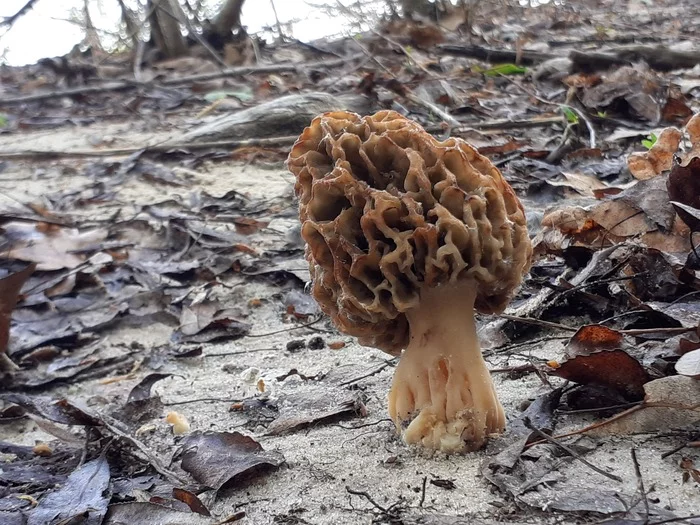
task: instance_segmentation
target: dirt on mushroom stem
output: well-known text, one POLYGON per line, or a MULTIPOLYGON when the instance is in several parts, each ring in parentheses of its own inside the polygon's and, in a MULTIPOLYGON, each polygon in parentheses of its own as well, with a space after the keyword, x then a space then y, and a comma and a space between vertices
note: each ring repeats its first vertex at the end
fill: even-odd
POLYGON ((399 362, 389 396, 389 413, 406 443, 451 453, 476 450, 482 447, 489 435, 503 432, 505 425, 504 412, 496 394, 491 377, 482 356, 474 322, 474 306, 478 284, 471 279, 465 279, 422 290, 420 307, 407 312, 410 328, 410 341, 399 362))

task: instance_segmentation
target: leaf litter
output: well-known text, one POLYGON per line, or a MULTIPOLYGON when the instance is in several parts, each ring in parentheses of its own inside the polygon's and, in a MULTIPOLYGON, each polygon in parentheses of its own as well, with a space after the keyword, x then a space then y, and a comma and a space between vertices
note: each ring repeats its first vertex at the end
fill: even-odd
MULTIPOLYGON (((239 83, 181 81, 187 61, 153 65, 160 82, 174 82, 178 89, 145 88, 150 94, 123 91, 7 104, 9 126, 2 138, 3 150, 16 152, 36 129, 52 129, 52 155, 9 158, 0 171, 3 181, 16 177, 13 203, 0 211, 0 273, 3 301, 1 329, 11 322, 0 383, 0 458, 0 521, 26 523, 79 516, 91 523, 214 523, 248 518, 252 522, 354 522, 370 516, 375 522, 440 523, 474 522, 478 516, 585 522, 604 519, 641 523, 678 519, 700 511, 692 499, 697 469, 697 355, 700 338, 699 190, 700 126, 700 91, 692 86, 694 72, 666 47, 651 56, 643 45, 624 50, 615 40, 629 38, 630 26, 591 6, 581 7, 599 29, 554 5, 526 9, 493 7, 493 25, 477 15, 474 30, 501 50, 466 44, 456 31, 406 21, 387 42, 376 34, 319 44, 343 49, 344 73, 322 66, 277 74, 254 72, 239 83), (480 320, 495 336, 485 350, 509 414, 509 432, 473 458, 422 458, 396 442, 391 424, 381 419, 393 364, 335 331, 303 288, 309 277, 297 228, 292 181, 279 163, 306 120, 288 118, 275 128, 273 106, 284 116, 289 101, 320 112, 341 98, 356 109, 399 109, 442 137, 447 132, 470 139, 499 165, 524 202, 536 247, 535 264, 506 318, 480 320), (58 505, 79 491, 91 469, 97 481, 88 507, 58 505), (96 109, 140 108, 117 126, 87 114, 96 109), (640 493, 633 463, 619 459, 629 446, 638 447, 644 481, 656 491, 640 493), (509 56, 509 44, 526 27, 538 42, 509 56), (173 140, 152 116, 166 112, 184 134, 173 140), (253 140, 251 144, 203 146, 202 140, 253 140), (87 144, 102 157, 80 156, 77 144, 87 144), (139 118, 154 133, 146 134, 131 122, 139 118), (684 447, 662 459, 657 451, 684 447), (88 127, 66 131, 68 120, 88 127), (367 53, 357 63, 358 42, 367 53)), ((681 41, 697 13, 691 10, 682 17, 658 16, 648 31, 681 41)), ((63 81, 39 64, 3 72, 8 97, 39 71, 49 83, 63 81)), ((284 50, 302 61, 319 61, 318 50, 293 42, 261 50, 269 60, 284 50)), ((635 24, 648 24, 639 13, 628 12, 635 24)))

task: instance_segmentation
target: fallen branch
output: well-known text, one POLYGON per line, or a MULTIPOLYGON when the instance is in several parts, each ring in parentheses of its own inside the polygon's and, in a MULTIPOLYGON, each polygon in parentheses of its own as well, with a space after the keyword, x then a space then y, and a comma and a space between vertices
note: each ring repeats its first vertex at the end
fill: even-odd
POLYGON ((259 74, 289 72, 297 72, 304 69, 321 68, 330 68, 342 66, 359 58, 364 58, 360 53, 336 60, 320 61, 303 64, 286 63, 260 66, 251 66, 228 68, 215 72, 165 79, 156 84, 131 81, 112 82, 100 85, 86 86, 75 88, 0 99, 0 106, 6 106, 53 99, 58 98, 79 96, 89 94, 121 91, 139 88, 157 88, 163 86, 174 86, 223 78, 239 77, 251 74, 259 74))
POLYGON ((180 142, 157 144, 152 146, 121 148, 97 150, 73 150, 63 151, 41 150, 26 150, 11 152, 0 152, 0 159, 21 160, 21 159, 42 160, 59 158, 127 156, 138 152, 149 153, 161 153, 176 150, 197 150, 221 148, 235 148, 252 146, 269 147, 287 146, 293 144, 298 137, 294 136, 288 136, 205 142, 180 142))
POLYGON ((560 58, 561 55, 554 54, 535 51, 525 50, 520 53, 514 51, 494 49, 476 45, 460 45, 444 44, 436 46, 437 51, 452 55, 473 58, 492 63, 504 62, 528 65, 539 63, 555 58, 560 58))
POLYGON ((566 55, 548 53, 529 50, 525 50, 520 53, 515 51, 496 49, 475 45, 460 45, 445 44, 436 46, 437 50, 447 54, 472 58, 491 63, 514 63, 526 65, 533 65, 557 58, 569 58, 572 62, 572 69, 590 72, 608 69, 615 66, 628 65, 638 61, 645 61, 652 69, 660 71, 670 71, 676 69, 691 69, 700 63, 700 52, 694 51, 676 51, 660 45, 656 46, 644 46, 640 45, 622 46, 602 52, 596 52, 572 50, 566 55))
MULTIPOLYGON (((145 154, 152 153, 161 153, 176 150, 200 150, 220 148, 234 148, 254 146, 265 147, 276 147, 289 146, 297 140, 297 135, 285 135, 287 136, 226 140, 203 142, 171 142, 144 147, 135 147, 93 150, 69 150, 65 151, 49 150, 24 150, 4 152, 0 152, 0 159, 15 160, 42 160, 62 158, 82 158, 118 156, 127 156, 141 151, 145 154)), ((474 129, 498 129, 544 127, 565 122, 564 117, 548 117, 525 120, 513 120, 503 119, 463 124, 451 130, 451 134, 456 136, 474 129)), ((431 132, 445 132, 444 128, 437 126, 426 128, 431 132)))

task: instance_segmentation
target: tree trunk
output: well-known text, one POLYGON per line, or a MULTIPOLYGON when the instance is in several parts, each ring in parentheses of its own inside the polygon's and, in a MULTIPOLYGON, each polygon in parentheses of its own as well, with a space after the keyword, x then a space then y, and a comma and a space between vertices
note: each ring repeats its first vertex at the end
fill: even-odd
POLYGON ((241 11, 245 0, 226 0, 224 4, 212 23, 212 30, 224 41, 229 40, 232 30, 241 28, 241 11))
POLYGON ((186 42, 181 30, 181 22, 184 16, 177 0, 148 0, 147 7, 149 13, 148 17, 151 28, 151 34, 153 41, 157 47, 163 54, 166 58, 173 58, 187 54, 188 50, 186 42))

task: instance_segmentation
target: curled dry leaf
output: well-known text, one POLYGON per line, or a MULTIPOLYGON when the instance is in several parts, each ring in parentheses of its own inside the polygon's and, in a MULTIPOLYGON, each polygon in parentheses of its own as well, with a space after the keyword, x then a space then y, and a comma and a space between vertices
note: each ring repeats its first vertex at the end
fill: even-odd
POLYGON ((152 373, 143 378, 137 385, 132 388, 127 400, 127 404, 138 401, 146 400, 151 397, 151 390, 154 384, 159 381, 172 375, 168 373, 152 373))
POLYGON ((640 180, 645 180, 658 176, 664 171, 670 170, 673 164, 673 158, 677 151, 682 137, 681 131, 675 128, 666 128, 660 134, 656 142, 648 151, 640 153, 633 153, 628 158, 628 167, 631 174, 636 178, 640 180))
POLYGON ((252 438, 237 432, 208 432, 204 433, 197 431, 187 437, 183 444, 181 453, 183 470, 189 473, 199 482, 216 490, 240 480, 245 475, 250 475, 261 471, 279 467, 284 461, 282 454, 272 451, 264 451, 261 445, 252 438))
POLYGON ((684 354, 678 361, 675 366, 676 370, 680 375, 687 376, 697 379, 700 379, 700 349, 697 349, 684 354))
POLYGON ((329 420, 345 417, 364 412, 364 405, 357 393, 343 388, 334 387, 330 388, 326 386, 299 392, 281 397, 278 404, 279 416, 268 428, 267 435, 276 435, 295 430, 310 424, 317 424, 329 420))
POLYGON ((641 364, 635 359, 622 349, 623 343, 623 336, 619 332, 600 325, 588 325, 579 329, 569 342, 566 348, 567 359, 560 363, 553 363, 551 374, 585 385, 593 384, 612 389, 631 401, 640 400, 644 397, 644 384, 649 381, 649 376, 641 364))
POLYGON ((85 407, 80 406, 76 403, 63 399, 56 400, 52 398, 43 396, 29 396, 17 393, 9 393, 7 394, 0 394, 0 400, 20 406, 25 410, 30 413, 54 422, 68 425, 89 426, 101 425, 98 417, 85 407))

